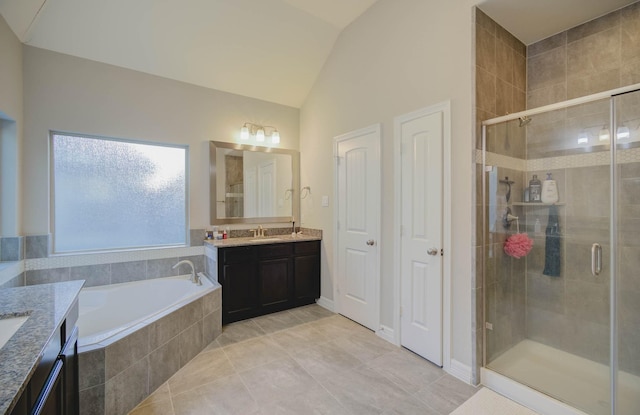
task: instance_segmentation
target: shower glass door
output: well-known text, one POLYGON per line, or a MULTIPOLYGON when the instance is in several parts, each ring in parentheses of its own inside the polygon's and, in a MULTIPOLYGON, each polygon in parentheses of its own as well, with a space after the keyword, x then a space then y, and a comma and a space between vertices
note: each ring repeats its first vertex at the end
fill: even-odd
POLYGON ((614 215, 615 236, 617 243, 617 260, 614 264, 616 278, 615 283, 617 336, 615 340, 617 375, 614 380, 616 395, 616 414, 627 415, 640 414, 640 130, 640 92, 633 92, 614 97, 614 104, 617 136, 616 155, 616 207, 614 215))
POLYGON ((611 415, 610 319, 611 191, 611 143, 613 139, 611 117, 611 100, 607 98, 583 104, 570 106, 485 126, 484 215, 485 366, 490 369, 593 415, 611 415))

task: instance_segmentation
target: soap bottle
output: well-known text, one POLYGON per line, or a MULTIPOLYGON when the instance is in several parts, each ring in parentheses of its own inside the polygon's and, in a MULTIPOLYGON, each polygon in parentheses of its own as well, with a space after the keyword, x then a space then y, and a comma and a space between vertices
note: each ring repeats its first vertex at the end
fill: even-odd
POLYGON ((532 179, 530 180, 529 185, 529 197, 531 202, 541 202, 541 193, 542 191, 541 186, 541 182, 538 178, 536 174, 534 174, 532 179))
POLYGON ((557 203, 559 199, 557 185, 556 181, 551 178, 552 174, 547 172, 547 179, 543 182, 542 186, 541 201, 547 204, 552 204, 557 203))
POLYGON ((541 223, 539 218, 537 218, 534 225, 534 234, 537 234, 541 233, 541 223))

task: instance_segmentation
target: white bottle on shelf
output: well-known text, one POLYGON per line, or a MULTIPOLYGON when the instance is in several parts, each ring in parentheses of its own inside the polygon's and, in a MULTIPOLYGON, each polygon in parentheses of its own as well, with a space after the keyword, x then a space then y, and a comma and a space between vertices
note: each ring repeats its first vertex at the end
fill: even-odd
POLYGON ((559 199, 557 185, 556 181, 551 178, 551 173, 547 173, 547 178, 542 184, 541 201, 546 204, 552 204, 557 203, 559 199))

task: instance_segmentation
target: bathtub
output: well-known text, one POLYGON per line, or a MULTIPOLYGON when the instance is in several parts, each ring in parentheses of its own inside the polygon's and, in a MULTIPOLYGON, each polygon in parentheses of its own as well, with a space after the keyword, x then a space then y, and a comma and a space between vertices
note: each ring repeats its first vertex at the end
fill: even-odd
POLYGON ((167 311, 186 304, 206 294, 214 289, 214 285, 208 278, 201 276, 202 285, 198 286, 189 280, 190 275, 183 275, 102 286, 83 288, 79 296, 79 315, 78 324, 80 337, 78 343, 80 351, 101 343, 105 345, 120 334, 138 325, 149 323, 167 311))
POLYGON ((79 296, 79 340, 80 414, 118 415, 127 413, 154 391, 217 337, 221 332, 221 286, 203 275, 201 287, 189 281, 189 275, 178 276, 86 288, 82 289, 79 296))

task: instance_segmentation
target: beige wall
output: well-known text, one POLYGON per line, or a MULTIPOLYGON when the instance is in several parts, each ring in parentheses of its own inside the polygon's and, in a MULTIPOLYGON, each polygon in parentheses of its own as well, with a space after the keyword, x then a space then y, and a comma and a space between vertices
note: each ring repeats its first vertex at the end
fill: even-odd
POLYGON ((333 138, 338 135, 377 123, 382 123, 382 181, 381 278, 381 323, 394 329, 393 312, 398 305, 394 301, 394 268, 393 247, 398 231, 394 229, 393 124, 395 116, 451 99, 452 113, 452 218, 452 252, 446 254, 452 259, 453 304, 452 357, 465 365, 471 365, 471 323, 472 217, 473 213, 472 196, 472 86, 472 7, 473 1, 429 2, 418 0, 380 0, 342 33, 301 111, 301 145, 302 186, 311 186, 312 194, 302 201, 302 225, 323 228, 322 296, 333 300, 333 253, 335 238, 333 230, 334 200, 333 138), (321 195, 329 195, 331 203, 328 208, 321 207, 321 195))
POLYGON ((0 236, 15 236, 21 234, 21 218, 19 206, 20 192, 20 177, 19 172, 23 125, 22 58, 22 45, 5 21, 0 15, 0 120, 8 119, 13 121, 0 123, 0 136, 2 152, 0 195, 0 236))
POLYGON ((49 190, 48 141, 49 129, 122 138, 181 144, 188 144, 190 148, 190 227, 197 229, 209 225, 208 140, 232 142, 238 140, 240 127, 247 121, 276 126, 281 134, 281 148, 299 149, 299 109, 209 89, 71 56, 32 47, 24 46, 24 92, 25 114, 24 162, 25 170, 23 208, 25 234, 45 234, 50 232, 49 215, 49 190))

